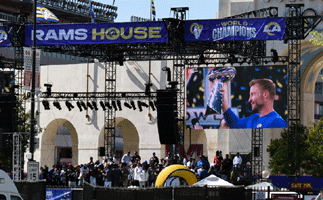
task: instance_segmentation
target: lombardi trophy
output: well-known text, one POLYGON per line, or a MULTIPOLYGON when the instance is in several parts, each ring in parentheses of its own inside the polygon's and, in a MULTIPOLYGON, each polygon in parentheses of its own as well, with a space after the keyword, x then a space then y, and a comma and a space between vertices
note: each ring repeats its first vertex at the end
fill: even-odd
POLYGON ((221 114, 222 104, 223 95, 219 90, 223 88, 223 83, 225 83, 231 80, 235 77, 236 73, 236 69, 232 66, 228 67, 224 67, 217 70, 213 69, 208 75, 209 82, 210 81, 214 83, 214 84, 208 100, 207 107, 205 114, 205 115, 216 114, 221 114))

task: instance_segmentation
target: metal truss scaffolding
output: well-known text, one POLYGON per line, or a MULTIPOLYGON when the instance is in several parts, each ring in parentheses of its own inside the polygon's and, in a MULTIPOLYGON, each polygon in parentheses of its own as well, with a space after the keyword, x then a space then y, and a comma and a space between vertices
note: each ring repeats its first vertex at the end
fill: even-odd
MULTIPOLYGON (((199 66, 198 58, 202 53, 205 58, 205 65, 214 66, 223 65, 227 63, 243 64, 245 66, 263 65, 273 61, 273 57, 266 55, 266 41, 236 41, 224 42, 220 41, 208 42, 199 42, 193 43, 184 41, 184 26, 187 7, 182 9, 177 8, 173 9, 175 18, 167 18, 163 19, 167 26, 168 38, 169 42, 154 44, 150 43, 120 44, 70 45, 40 46, 39 48, 46 51, 91 58, 95 58, 102 62, 106 62, 106 70, 105 91, 103 94, 97 93, 86 93, 85 97, 106 99, 106 102, 117 99, 138 98, 152 98, 152 96, 139 92, 131 94, 127 92, 123 93, 116 92, 116 62, 122 63, 125 59, 132 60, 173 60, 173 82, 178 82, 178 123, 180 134, 182 136, 180 144, 184 145, 184 137, 186 128, 185 123, 186 116, 185 109, 185 65, 195 65, 199 66), (236 56, 235 62, 229 59, 232 54, 236 56)), ((290 135, 298 132, 290 129, 291 125, 300 123, 300 53, 301 49, 300 40, 304 39, 310 31, 314 29, 322 19, 312 11, 302 12, 303 4, 292 4, 286 6, 289 11, 286 17, 286 30, 285 37, 288 44, 288 57, 279 56, 277 62, 288 62, 288 129, 290 135)), ((108 108, 105 112, 105 120, 104 139, 105 153, 113 156, 115 148, 115 123, 116 111, 108 108)), ((19 40, 25 36, 22 24, 10 24, 14 31, 13 36, 17 42, 13 43, 15 50, 15 59, 13 69, 22 71, 23 55, 22 49, 24 42, 19 40)), ((254 151, 252 155, 259 155, 260 159, 254 160, 253 165, 255 175, 261 173, 262 167, 262 143, 263 129, 254 129, 252 136, 252 152, 259 147, 259 154, 254 151)), ((232 18, 276 17, 278 13, 278 8, 274 7, 270 7, 230 17, 232 18)), ((40 97, 47 98, 61 97, 68 98, 83 98, 84 94, 78 93, 52 93, 50 96, 43 93, 40 97)), ((297 149, 296 141, 289 141, 288 162, 292 165, 297 165, 297 156, 291 153, 293 148, 297 149)), ((19 88, 22 88, 22 72, 20 76, 19 88)))
POLYGON ((299 165, 298 142, 299 134, 296 126, 300 124, 300 95, 301 97, 300 88, 300 76, 301 78, 300 69, 301 45, 301 40, 304 39, 304 20, 301 20, 302 10, 305 4, 294 4, 292 5, 286 5, 288 11, 289 9, 289 14, 286 18, 286 31, 288 42, 288 52, 289 56, 288 69, 288 100, 288 147, 287 158, 289 169, 290 174, 299 173, 299 165))
MULTIPOLYGON (((105 112, 104 139, 105 155, 109 154, 112 158, 115 152, 115 128, 116 124, 115 121, 116 115, 116 111, 112 109, 107 109, 105 112)), ((115 95, 116 89, 116 63, 114 62, 107 62, 105 66, 105 71, 106 76, 105 85, 105 92, 109 94, 111 94, 111 98, 112 100, 116 99, 115 95)), ((105 102, 109 102, 107 97, 105 102)))
POLYGON ((252 160, 251 158, 252 164, 251 162, 252 170, 252 174, 259 176, 262 172, 263 166, 263 129, 252 129, 251 154, 252 160))
POLYGON ((22 172, 21 163, 21 158, 22 160, 21 153, 21 134, 19 133, 14 133, 13 136, 13 164, 13 180, 17 181, 21 180, 21 170, 22 172))

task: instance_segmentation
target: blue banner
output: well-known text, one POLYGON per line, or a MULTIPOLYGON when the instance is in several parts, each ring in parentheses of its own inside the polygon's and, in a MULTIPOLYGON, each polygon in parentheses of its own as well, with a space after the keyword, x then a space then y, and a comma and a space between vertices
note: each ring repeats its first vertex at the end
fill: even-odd
POLYGON ((283 40, 285 32, 285 18, 257 18, 253 19, 229 19, 209 20, 205 20, 185 21, 185 42, 210 41, 208 42, 217 41, 231 41, 236 40, 240 41, 257 40, 283 40))
POLYGON ((46 200, 68 200, 72 199, 71 193, 71 189, 56 189, 50 188, 52 189, 46 189, 46 200))
MULTIPOLYGON (((4 27, 0 27, 0 47, 7 47, 11 46, 11 42, 10 42, 8 34, 6 32, 4 27)), ((10 29, 8 26, 7 28, 10 30, 10 29)))
MULTIPOLYGON (((66 45, 89 44, 114 44, 137 43, 166 43, 168 38, 166 27, 163 22, 138 22, 134 23, 118 23, 84 24, 69 24, 37 25, 36 38, 36 46, 49 45, 66 45)), ((26 25, 26 46, 32 46, 33 25, 26 25)))

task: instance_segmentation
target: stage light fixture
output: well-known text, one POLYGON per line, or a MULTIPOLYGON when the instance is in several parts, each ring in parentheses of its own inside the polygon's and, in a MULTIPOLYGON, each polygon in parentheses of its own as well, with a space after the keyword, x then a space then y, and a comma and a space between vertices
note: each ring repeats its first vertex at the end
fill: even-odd
POLYGON ((140 112, 144 111, 142 110, 142 106, 140 101, 137 101, 138 108, 140 112))
POLYGON ((66 100, 65 103, 65 104, 69 111, 71 111, 74 107, 70 102, 66 100))
POLYGON ((43 100, 42 103, 44 107, 45 110, 50 110, 49 102, 47 100, 43 100))
POLYGON ((88 109, 84 102, 82 100, 80 103, 84 110, 87 110, 88 109))
POLYGON ((125 106, 130 109, 132 109, 132 107, 128 102, 124 102, 124 106, 125 106))
POLYGON ((56 102, 53 102, 53 104, 57 109, 61 110, 61 107, 59 102, 58 101, 54 101, 56 102))
POLYGON ((115 110, 117 111, 118 109, 115 101, 112 101, 112 105, 115 110))
POLYGON ((121 102, 120 100, 117 100, 117 105, 119 109, 119 111, 122 111, 121 102))
POLYGON ((77 103, 76 102, 78 109, 79 107, 80 112, 82 112, 82 106, 80 102, 78 100, 77 103))
POLYGON ((272 60, 275 64, 278 60, 278 54, 276 49, 271 49, 272 55, 273 56, 272 60))
POLYGON ((149 83, 146 83, 145 86, 145 94, 149 96, 150 96, 150 89, 153 84, 149 83))
POLYGON ((166 66, 162 68, 162 71, 166 71, 167 73, 167 81, 171 81, 171 72, 169 67, 166 66))
POLYGON ((136 111, 136 107, 135 104, 133 100, 131 100, 130 103, 134 111, 135 109, 136 111))
POLYGON ((106 110, 105 105, 103 101, 100 101, 100 105, 102 108, 104 112, 106 110))
POLYGON ((146 103, 141 101, 140 101, 142 106, 146 107, 147 108, 150 106, 146 103))
POLYGON ((49 97, 51 96, 51 92, 53 92, 51 90, 52 84, 47 83, 43 85, 46 87, 46 96, 49 97))
POLYGON ((206 64, 204 54, 200 54, 198 61, 198 64, 206 64))
POLYGON ((105 105, 107 107, 110 109, 112 109, 112 107, 110 103, 108 102, 106 102, 105 105))
POLYGON ((233 64, 233 63, 237 63, 237 59, 234 54, 230 54, 229 58, 228 59, 228 63, 233 64))
POLYGON ((123 66, 124 59, 123 55, 120 55, 118 58, 118 62, 120 66, 123 66))
POLYGON ((154 111, 156 110, 155 106, 152 100, 151 102, 150 100, 149 104, 150 108, 154 111))
POLYGON ((94 108, 94 110, 98 110, 97 103, 94 101, 92 101, 92 104, 94 108))
POLYGON ((141 101, 137 101, 137 104, 140 112, 144 111, 142 109, 142 107, 144 107, 148 108, 149 107, 146 103, 141 101))
POLYGON ((94 109, 90 102, 87 102, 87 107, 89 107, 92 111, 94 109))

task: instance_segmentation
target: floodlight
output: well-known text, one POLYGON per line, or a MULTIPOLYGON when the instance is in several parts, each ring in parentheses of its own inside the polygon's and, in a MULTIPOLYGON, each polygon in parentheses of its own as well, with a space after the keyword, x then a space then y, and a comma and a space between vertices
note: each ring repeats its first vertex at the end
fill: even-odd
POLYGON ((112 105, 115 110, 117 111, 118 109, 115 101, 112 101, 112 105))
POLYGON ((58 101, 54 101, 56 102, 53 102, 53 104, 57 109, 61 110, 61 107, 59 102, 58 101))
POLYGON ((97 103, 94 101, 92 101, 92 104, 95 110, 98 110, 97 103))
POLYGON ((45 110, 50 110, 49 102, 47 100, 43 100, 42 103, 44 107, 45 110))
POLYGON ((128 102, 124 102, 124 106, 125 106, 130 109, 132 109, 132 107, 128 102))
POLYGON ((120 100, 117 100, 117 105, 119 109, 119 111, 122 111, 121 102, 120 100))
POLYGON ((276 49, 271 49, 272 55, 273 56, 272 60, 274 63, 278 61, 278 54, 276 49))
POLYGON ((149 105, 154 112, 156 109, 154 104, 152 100, 151 102, 150 100, 149 105))
POLYGON ((82 112, 82 106, 80 102, 78 100, 77 103, 76 102, 78 109, 79 107, 80 112, 82 112))
POLYGON ((74 107, 70 102, 66 100, 65 103, 65 104, 69 111, 71 111, 74 107))
POLYGON ((103 101, 100 101, 100 105, 102 108, 104 112, 106 110, 105 105, 103 101))
POLYGON ((136 111, 136 107, 135 104, 133 100, 131 100, 130 103, 134 111, 135 109, 136 111))

